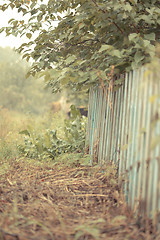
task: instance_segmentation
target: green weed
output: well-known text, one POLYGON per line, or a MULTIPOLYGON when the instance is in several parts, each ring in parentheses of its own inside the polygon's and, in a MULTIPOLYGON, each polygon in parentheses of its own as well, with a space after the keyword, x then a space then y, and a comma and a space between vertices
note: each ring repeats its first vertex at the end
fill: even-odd
POLYGON ((75 230, 76 232, 74 240, 75 238, 75 240, 82 239, 83 236, 83 239, 90 239, 92 236, 92 239, 99 240, 100 238, 100 231, 98 227, 98 225, 104 223, 105 221, 106 220, 99 218, 101 219, 99 219, 92 221, 89 222, 84 224, 85 225, 79 225, 75 230))
MULTIPOLYGON (((72 104, 71 109, 71 119, 65 119, 61 125, 55 126, 55 129, 50 129, 52 128, 47 129, 43 127, 38 129, 33 123, 29 124, 26 129, 20 132, 21 135, 24 135, 24 142, 18 146, 19 152, 23 155, 30 158, 43 159, 51 158, 52 159, 64 153, 70 153, 75 151, 80 152, 84 151, 85 141, 85 137, 87 118, 85 117, 81 117, 80 112, 72 104), (63 125, 63 130, 61 129, 63 125)), ((45 124, 46 126, 46 121, 45 124)))

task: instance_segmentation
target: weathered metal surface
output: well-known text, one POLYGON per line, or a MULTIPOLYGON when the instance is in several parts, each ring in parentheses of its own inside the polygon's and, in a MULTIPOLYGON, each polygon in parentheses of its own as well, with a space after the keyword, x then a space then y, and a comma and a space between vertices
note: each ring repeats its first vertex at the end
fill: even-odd
POLYGON ((91 157, 91 165, 95 162, 102 164, 111 161, 117 165, 119 177, 119 181, 123 180, 123 187, 128 203, 136 213, 139 213, 147 217, 152 217, 156 226, 160 225, 160 123, 159 119, 160 97, 160 74, 155 78, 154 73, 147 73, 147 69, 143 67, 130 73, 126 73, 124 81, 121 87, 116 91, 112 93, 107 85, 104 90, 101 86, 97 88, 91 88, 89 98, 88 124, 86 140, 86 144, 89 144, 89 150, 91 157))

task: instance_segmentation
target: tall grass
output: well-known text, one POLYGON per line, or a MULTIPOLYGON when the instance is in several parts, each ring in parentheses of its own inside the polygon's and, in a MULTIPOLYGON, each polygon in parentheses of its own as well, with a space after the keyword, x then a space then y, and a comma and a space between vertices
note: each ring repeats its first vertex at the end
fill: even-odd
POLYGON ((25 120, 24 119, 24 115, 23 117, 18 114, 14 112, 12 112, 5 108, 1 108, 0 111, 0 173, 1 173, 9 167, 10 162, 18 156, 17 143, 21 141, 22 139, 22 137, 18 134, 20 127, 23 127, 24 125, 25 120))
POLYGON ((48 112, 44 115, 43 116, 39 115, 26 114, 26 115, 18 112, 12 111, 7 110, 9 109, 4 108, 0 108, 0 165, 5 164, 9 164, 9 162, 19 156, 18 148, 17 146, 24 141, 24 136, 20 135, 19 132, 23 130, 28 128, 28 126, 29 126, 34 129, 36 133, 41 133, 47 129, 57 129, 57 135, 63 138, 64 134, 64 120, 65 116, 61 112, 54 114, 50 112, 48 112))
POLYGON ((54 159, 60 154, 68 152, 72 152, 78 149, 81 153, 81 146, 84 142, 84 138, 85 130, 84 131, 85 120, 77 117, 69 120, 66 120, 66 115, 61 112, 54 114, 50 112, 46 112, 43 116, 39 115, 25 114, 0 108, 0 174, 3 174, 14 162, 16 158, 20 159, 21 156, 24 157, 42 160, 46 160, 50 158, 54 159))

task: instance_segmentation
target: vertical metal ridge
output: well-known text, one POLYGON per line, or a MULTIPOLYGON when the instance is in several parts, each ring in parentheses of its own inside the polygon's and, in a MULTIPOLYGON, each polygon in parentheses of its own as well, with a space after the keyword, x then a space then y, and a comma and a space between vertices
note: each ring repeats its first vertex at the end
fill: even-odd
MULTIPOLYGON (((86 136, 86 144, 89 144, 89 150, 91 157, 91 163, 93 163, 94 155, 97 154, 97 160, 99 164, 107 163, 111 161, 117 165, 119 180, 123 179, 123 190, 129 205, 130 205, 136 214, 140 214, 153 219, 155 226, 160 228, 160 164, 160 84, 159 79, 155 79, 155 74, 150 71, 147 72, 147 68, 144 67, 125 74, 125 78, 121 87, 113 93, 112 108, 111 107, 111 93, 108 86, 105 87, 105 91, 101 88, 91 88, 89 95, 88 118, 88 122, 86 136)), ((156 78, 160 78, 160 75, 156 75, 156 78)))

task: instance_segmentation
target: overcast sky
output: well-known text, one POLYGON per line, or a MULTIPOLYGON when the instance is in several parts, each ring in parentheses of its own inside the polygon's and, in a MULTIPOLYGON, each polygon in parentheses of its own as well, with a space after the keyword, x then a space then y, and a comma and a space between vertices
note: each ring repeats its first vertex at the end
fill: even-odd
MULTIPOLYGON (((0 46, 4 47, 8 46, 13 47, 18 47, 24 42, 26 38, 23 37, 23 38, 11 36, 6 37, 6 35, 3 31, 1 34, 0 32, 0 46)), ((12 18, 19 19, 22 17, 19 13, 18 14, 16 9, 11 10, 13 9, 9 9, 4 12, 0 11, 0 28, 8 25, 8 21, 12 18)))
MULTIPOLYGON (((24 42, 29 41, 28 38, 27 39, 24 35, 22 38, 18 37, 11 36, 11 35, 6 37, 6 36, 5 32, 1 32, 3 33, 0 33, 0 46, 4 47, 9 46, 13 48, 14 47, 18 47, 24 42)), ((12 18, 16 18, 14 19, 20 20, 22 19, 26 20, 27 19, 27 15, 26 14, 25 19, 24 18, 21 13, 18 13, 16 9, 12 9, 10 8, 5 11, 4 12, 0 11, 0 28, 3 27, 8 26, 8 21, 12 18)), ((47 4, 48 0, 43 0, 43 3, 47 4)), ((53 25, 54 26, 56 26, 58 22, 54 22, 53 25)))

